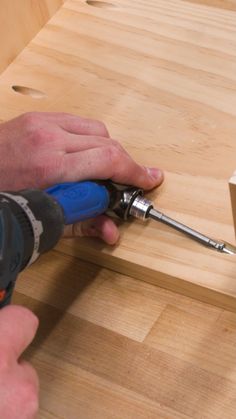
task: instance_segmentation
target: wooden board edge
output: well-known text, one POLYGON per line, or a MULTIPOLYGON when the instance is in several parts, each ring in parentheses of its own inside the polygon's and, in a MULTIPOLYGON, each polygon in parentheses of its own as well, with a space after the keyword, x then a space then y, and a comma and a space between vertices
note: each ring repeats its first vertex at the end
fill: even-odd
POLYGON ((120 263, 120 259, 114 256, 110 259, 107 255, 100 252, 88 252, 81 247, 79 253, 79 257, 77 250, 73 248, 63 246, 63 239, 55 248, 56 251, 63 254, 67 254, 82 260, 110 270, 157 286, 168 290, 220 308, 236 313, 236 298, 232 295, 228 294, 219 290, 191 282, 163 272, 157 272, 151 268, 146 268, 145 277, 139 267, 140 266, 126 260, 120 263))
POLYGON ((236 233, 236 173, 235 171, 233 175, 229 180, 229 186, 230 192, 231 204, 233 219, 234 227, 235 235, 236 233))

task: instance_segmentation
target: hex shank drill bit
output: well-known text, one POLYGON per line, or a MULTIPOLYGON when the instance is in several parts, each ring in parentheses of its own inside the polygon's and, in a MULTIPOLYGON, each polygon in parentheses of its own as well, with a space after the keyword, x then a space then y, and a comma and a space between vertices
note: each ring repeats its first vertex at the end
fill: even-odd
POLYGON ((236 254, 236 247, 232 245, 222 241, 217 241, 191 228, 186 225, 179 222, 167 216, 154 208, 152 202, 139 195, 134 199, 128 213, 136 218, 144 220, 150 218, 154 220, 165 224, 184 234, 190 238, 206 246, 214 249, 220 252, 232 255, 236 254))

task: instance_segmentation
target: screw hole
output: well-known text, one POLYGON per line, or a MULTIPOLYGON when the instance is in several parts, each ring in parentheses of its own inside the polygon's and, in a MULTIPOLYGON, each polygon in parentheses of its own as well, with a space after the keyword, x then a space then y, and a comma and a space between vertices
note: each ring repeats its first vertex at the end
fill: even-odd
POLYGON ((117 6, 113 4, 108 2, 96 0, 86 0, 86 2, 88 5, 100 8, 114 8, 117 6))
POLYGON ((20 94, 29 96, 36 99, 40 99, 45 97, 46 96, 45 93, 42 92, 38 90, 24 86, 14 85, 13 84, 12 88, 15 92, 20 94))

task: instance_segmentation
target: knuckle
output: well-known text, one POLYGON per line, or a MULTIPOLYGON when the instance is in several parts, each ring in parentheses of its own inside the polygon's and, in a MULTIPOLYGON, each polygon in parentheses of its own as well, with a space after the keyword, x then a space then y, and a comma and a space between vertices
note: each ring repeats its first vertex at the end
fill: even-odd
POLYGON ((115 146, 111 145, 107 147, 107 151, 108 157, 109 162, 113 165, 115 165, 119 164, 122 160, 122 153, 120 149, 115 146))
POLYGON ((33 146, 37 146, 41 144, 46 142, 46 137, 47 131, 43 127, 41 123, 41 118, 39 113, 33 112, 29 112, 20 116, 22 124, 24 128, 25 138, 25 142, 28 146, 32 145, 33 146))
POLYGON ((100 135, 105 137, 109 136, 109 135, 106 125, 102 122, 98 120, 94 120, 93 123, 95 127, 100 133, 100 135))
POLYGON ((52 152, 54 148, 55 149, 57 148, 58 140, 58 138, 57 133, 52 132, 42 127, 41 128, 39 127, 32 131, 28 138, 29 146, 33 147, 35 149, 43 149, 48 151, 46 152, 52 152))
POLYGON ((29 112, 22 114, 20 117, 25 127, 29 129, 29 130, 33 129, 38 122, 40 118, 40 114, 37 112, 29 112))
POLYGON ((84 125, 88 130, 93 132, 95 134, 97 133, 98 136, 103 137, 109 137, 109 134, 105 124, 102 122, 98 120, 89 119, 85 119, 80 121, 82 125, 84 125))
POLYGON ((34 130, 31 133, 29 137, 29 141, 31 145, 32 146, 37 148, 42 147, 49 144, 50 141, 52 141, 52 134, 48 132, 43 128, 42 128, 39 127, 34 130))
POLYGON ((114 140, 116 139, 112 139, 110 140, 113 146, 117 148, 121 151, 123 151, 123 148, 119 142, 120 141, 114 140))
POLYGON ((23 121, 25 136, 25 144, 29 147, 37 148, 44 147, 49 145, 54 144, 58 141, 58 135, 56 131, 51 129, 48 124, 44 123, 43 122, 42 118, 39 113, 31 112, 33 113, 28 113, 24 114, 20 117, 24 120, 23 121))

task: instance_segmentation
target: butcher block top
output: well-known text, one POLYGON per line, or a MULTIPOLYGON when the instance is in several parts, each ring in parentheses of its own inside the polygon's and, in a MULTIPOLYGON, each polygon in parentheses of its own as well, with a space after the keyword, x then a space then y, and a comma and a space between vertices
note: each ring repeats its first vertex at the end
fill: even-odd
MULTIPOLYGON (((38 335, 25 356, 38 369, 41 385, 40 418, 76 419, 217 418, 235 418, 236 406, 236 258, 212 251, 161 225, 134 221, 121 224, 121 240, 115 247, 108 247, 95 240, 65 240, 23 273, 17 283, 14 301, 32 309, 41 318, 38 335)), ((67 0, 42 29, 0 76, 0 120, 4 121, 26 111, 61 111, 104 120, 112 137, 118 139, 140 164, 163 167, 166 179, 162 187, 148 195, 157 207, 169 215, 211 236, 231 242, 235 241, 228 185, 228 180, 236 168, 236 1, 127 0, 95 1, 67 0)))

